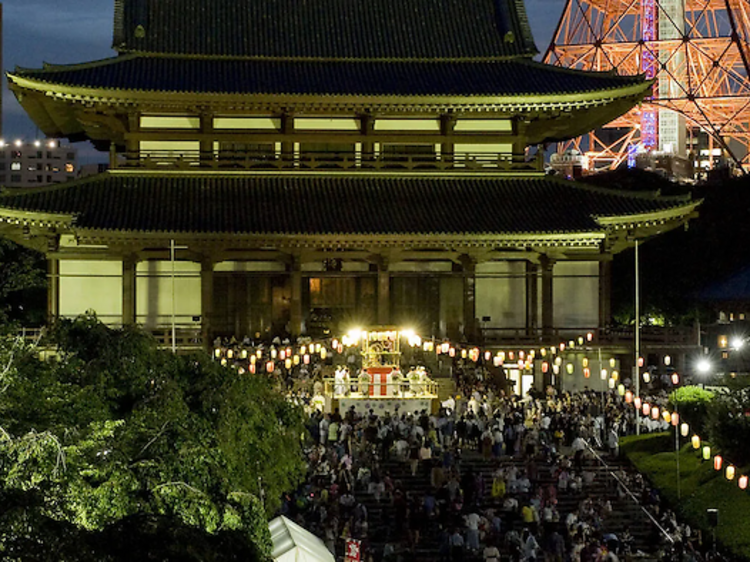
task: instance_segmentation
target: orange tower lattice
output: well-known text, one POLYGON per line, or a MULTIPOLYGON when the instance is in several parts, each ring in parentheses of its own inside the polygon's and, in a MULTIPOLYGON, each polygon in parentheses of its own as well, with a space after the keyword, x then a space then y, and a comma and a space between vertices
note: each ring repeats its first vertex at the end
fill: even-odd
POLYGON ((739 164, 750 166, 750 0, 567 0, 562 16, 545 57, 546 62, 560 66, 598 71, 614 71, 620 74, 644 74, 655 79, 652 98, 605 127, 619 130, 617 134, 592 132, 583 143, 581 138, 570 142, 579 150, 585 147, 590 162, 597 167, 616 167, 627 160, 637 145, 685 155, 685 130, 698 128, 708 133, 711 141, 721 147, 739 164))

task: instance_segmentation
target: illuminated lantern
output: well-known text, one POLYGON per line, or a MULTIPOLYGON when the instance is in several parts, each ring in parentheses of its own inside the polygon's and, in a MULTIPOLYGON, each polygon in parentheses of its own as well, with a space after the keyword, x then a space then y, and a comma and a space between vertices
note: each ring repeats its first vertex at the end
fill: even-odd
POLYGON ((250 358, 250 363, 254 365, 255 364, 257 360, 257 356, 256 355, 252 355, 250 358))
POLYGON ((255 354, 258 359, 261 359, 262 357, 262 350, 258 349, 255 354))
POLYGON ((299 365, 300 361, 300 356, 296 354, 293 357, 293 364, 295 365, 299 365))
POLYGON ((638 410, 640 410, 642 402, 641 398, 639 397, 634 397, 633 401, 634 405, 634 407, 638 410))
POLYGON ((678 385, 679 383, 679 376, 677 373, 673 373, 671 377, 672 383, 674 385, 678 385))
POLYGON ((456 355, 456 351, 454 347, 450 347, 448 351, 449 356, 453 359, 456 355))
POLYGON ((638 366, 642 368, 644 365, 644 359, 643 357, 639 357, 638 360, 638 366))
POLYGON ((315 346, 315 353, 320 353, 322 346, 320 343, 317 343, 315 346))
POLYGON ((651 407, 649 403, 644 403, 642 409, 644 415, 647 416, 649 415, 651 411, 651 407))
MULTIPOLYGON (((338 347, 338 343, 339 343, 337 339, 333 339, 331 344, 334 349, 338 347)), ((291 353, 290 349, 286 352, 290 355, 291 353)), ((427 351, 427 349, 424 350, 427 351)))
POLYGON ((733 480, 735 476, 735 467, 732 465, 728 465, 725 470, 725 476, 727 480, 733 480))
POLYGON ((473 348, 470 352, 470 356, 472 360, 472 361, 477 362, 479 359, 479 353, 480 353, 478 348, 473 348))
POLYGON ((504 362, 505 358, 505 352, 501 351, 499 351, 498 354, 497 354, 500 359, 501 364, 504 362))
POLYGON ((285 361, 285 368, 288 370, 292 368, 292 359, 288 358, 286 358, 285 361))
POLYGON ((540 353, 542 357, 546 357, 547 351, 547 349, 545 348, 541 348, 540 353))
POLYGON ((560 369, 561 368, 557 365, 553 365, 552 368, 553 372, 555 375, 559 375, 560 369))
POLYGON ((572 348, 573 347, 575 347, 575 342, 574 340, 570 340, 568 343, 568 346, 572 348))
POLYGON ((230 359, 232 359, 234 354, 233 348, 232 350, 231 348, 227 350, 227 357, 230 359))
POLYGON ((508 354, 508 356, 509 360, 513 361, 515 357, 515 353, 513 351, 509 351, 508 354))
POLYGON ((216 358, 218 359, 221 355, 221 348, 216 348, 214 353, 216 358))
POLYGON ((521 359, 520 358, 517 362, 518 369, 524 369, 525 365, 525 362, 521 359))
POLYGON ((270 355, 272 359, 276 359, 278 354, 277 349, 276 351, 275 347, 272 347, 270 351, 270 355))
POLYGON ((500 356, 498 355, 493 358, 493 365, 496 367, 498 367, 502 365, 502 360, 500 356))
POLYGON ((700 447, 700 440, 699 436, 694 434, 691 439, 691 443, 694 450, 698 450, 700 447))
POLYGON ((243 367, 239 367, 238 369, 238 373, 241 375, 245 373, 245 369, 243 367))
POLYGON ((489 362, 492 356, 491 352, 489 351, 485 351, 484 356, 484 360, 488 362, 489 362))
MULTIPOLYGON (((608 382, 608 388, 610 389, 614 389, 615 387, 616 381, 613 379, 609 379, 608 382)), ((624 391, 624 386, 623 388, 623 393, 624 391)), ((618 389, 618 394, 619 392, 619 387, 618 389)))
POLYGON ((713 465, 715 470, 717 471, 721 470, 723 463, 723 458, 719 455, 715 455, 713 459, 713 465))
POLYGON ((579 336, 577 342, 578 340, 578 345, 583 345, 584 341, 584 340, 583 336, 579 336))
POLYGON ((546 374, 548 372, 549 368, 549 364, 545 361, 543 361, 541 366, 542 372, 546 374))
POLYGON ((281 350, 279 353, 279 359, 281 360, 285 360, 286 358, 286 352, 285 350, 281 350))
POLYGON ((226 358, 222 358, 221 360, 221 364, 222 366, 226 366, 227 364, 227 360, 226 358))
POLYGON ((256 372, 256 365, 253 363, 249 365, 249 371, 251 374, 255 374, 256 372))
POLYGON ((443 342, 445 343, 441 344, 441 349, 442 353, 447 354, 449 351, 451 346, 450 345, 448 342, 443 342))
POLYGON ((607 369, 601 369, 600 376, 601 380, 606 380, 608 376, 608 372, 607 369))
POLYGON ((648 384, 650 381, 650 373, 647 371, 643 373, 643 381, 648 384))
POLYGON ((266 369, 268 373, 272 373, 273 372, 275 367, 275 363, 272 361, 268 361, 266 364, 266 369))
POLYGON ((583 357, 582 360, 582 365, 584 368, 589 366, 589 361, 587 357, 583 357))
POLYGON ((590 378, 590 369, 588 368, 584 368, 583 370, 585 379, 586 378, 590 378))
POLYGON ((593 339, 593 334, 592 332, 588 332, 586 335, 586 338, 588 342, 591 342, 593 339))
POLYGON ((245 349, 243 348, 240 353, 240 354, 241 359, 245 359, 249 356, 248 355, 247 349, 245 349))
POLYGON ((659 417, 660 410, 659 409, 657 406, 655 406, 651 409, 651 413, 652 419, 657 420, 659 417))
POLYGON ((344 349, 342 344, 340 342, 337 349, 337 350, 339 354, 343 353, 343 351, 344 349))
POLYGON ((555 365, 560 366, 561 366, 563 361, 562 357, 558 356, 555 359, 555 365))
POLYGON ((672 421, 672 417, 669 411, 665 410, 664 410, 662 414, 662 416, 664 420, 666 423, 670 423, 672 421))
POLYGON ((524 359, 525 357, 525 352, 522 350, 521 349, 518 353, 518 355, 520 359, 524 359))
MULTIPOLYGON (((633 402, 633 395, 632 391, 628 390, 624 395, 625 397, 625 401, 628 405, 629 404, 633 402)), ((622 384, 621 387, 622 385, 624 389, 624 387, 622 384)))
POLYGON ((619 378, 619 373, 617 370, 613 370, 612 373, 612 377, 614 380, 618 380, 619 378))
POLYGON ((664 364, 667 366, 671 365, 671 357, 668 355, 667 354, 664 358, 664 364))
POLYGON ((324 346, 320 351, 320 355, 321 359, 326 359, 327 355, 327 350, 324 346))
POLYGON ((572 363, 570 363, 570 362, 566 364, 566 370, 568 374, 572 375, 574 371, 574 367, 572 363))
POLYGON ((748 484, 748 476, 744 475, 739 477, 738 481, 738 485, 740 489, 744 490, 747 488, 748 484))
POLYGON ((705 445, 707 446, 703 446, 702 451, 702 456, 703 460, 709 460, 711 456, 711 450, 710 446, 705 445))
POLYGON ((616 360, 613 356, 609 361, 609 364, 611 368, 615 368, 616 366, 616 360))
POLYGON ((304 354, 303 357, 303 362, 306 366, 307 365, 310 363, 310 355, 308 354, 304 354))
POLYGON ((560 343, 559 347, 560 351, 564 351, 566 346, 566 344, 564 343, 560 343))
POLYGON ((424 342, 423 345, 423 351, 427 352, 430 351, 430 343, 432 342, 424 342))
POLYGON ((461 358, 465 359, 467 356, 467 351, 466 349, 462 349, 461 352, 461 358))

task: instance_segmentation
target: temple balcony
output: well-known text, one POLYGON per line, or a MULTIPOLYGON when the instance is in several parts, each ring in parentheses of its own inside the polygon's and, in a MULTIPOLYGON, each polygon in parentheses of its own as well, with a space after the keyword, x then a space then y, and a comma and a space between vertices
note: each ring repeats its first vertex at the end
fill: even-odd
POLYGON ((223 152, 207 155, 198 151, 178 152, 166 150, 143 152, 119 153, 112 161, 112 167, 122 169, 175 170, 224 170, 254 170, 307 170, 344 171, 349 172, 364 171, 371 172, 375 170, 387 172, 409 171, 462 172, 490 171, 509 172, 535 172, 543 170, 543 159, 535 156, 530 159, 523 154, 493 153, 486 152, 451 154, 392 152, 377 154, 362 154, 351 152, 296 152, 292 153, 256 152, 223 152))

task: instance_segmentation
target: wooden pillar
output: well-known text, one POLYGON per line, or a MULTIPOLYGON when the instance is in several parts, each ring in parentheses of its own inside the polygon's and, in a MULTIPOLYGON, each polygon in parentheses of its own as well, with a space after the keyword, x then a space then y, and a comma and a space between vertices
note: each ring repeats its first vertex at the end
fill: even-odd
POLYGON ((128 133, 125 140, 126 148, 126 161, 133 165, 137 165, 140 159, 140 142, 136 135, 140 132, 140 112, 136 112, 128 114, 128 133))
POLYGON ((544 336, 553 336, 554 315, 553 304, 553 275, 554 261, 543 255, 540 264, 541 271, 542 313, 542 331, 544 336))
POLYGON ((611 300, 612 268, 612 260, 608 257, 599 262, 599 331, 601 332, 611 324, 611 300))
POLYGON ((294 256, 290 268, 291 299, 290 308, 290 333, 295 337, 301 335, 303 331, 302 289, 302 279, 301 262, 299 256, 294 256))
POLYGON ((455 129, 456 119, 455 115, 450 114, 441 116, 441 134, 444 138, 441 144, 441 159, 445 162, 452 162, 455 153, 454 150, 454 143, 453 134, 455 129))
POLYGON ((479 336, 477 328, 476 311, 476 259, 468 255, 461 255, 460 260, 463 270, 463 330, 465 338, 469 341, 477 341, 479 336))
POLYGON ((214 160, 213 115, 209 113, 202 113, 200 116, 200 131, 202 135, 200 142, 200 157, 201 166, 209 167, 213 165, 214 160))
POLYGON ((387 326, 390 322, 390 279, 389 264, 387 258, 381 257, 378 263, 378 324, 387 326))
POLYGON ((122 261, 122 325, 125 326, 135 324, 136 318, 136 279, 137 261, 134 256, 126 256, 122 261))
POLYGON ((529 336, 536 336, 538 325, 538 265, 530 261, 525 261, 525 274, 526 334, 529 336))
POLYGON ((283 114, 281 117, 281 131, 283 140, 281 144, 281 157, 282 161, 290 165, 294 162, 294 142, 288 139, 294 132, 294 117, 289 114, 283 114))
POLYGON ((59 259, 53 258, 48 258, 47 262, 48 276, 47 309, 48 323, 53 324, 59 316, 60 306, 60 264, 59 259))
POLYGON ((203 259, 201 262, 201 334, 204 349, 210 350, 213 344, 212 324, 213 312, 213 298, 214 282, 213 262, 209 259, 203 259))
POLYGON ((368 114, 364 114, 360 117, 361 121, 361 134, 363 135, 362 150, 362 154, 361 156, 362 162, 371 162, 374 158, 375 155, 374 150, 374 143, 372 139, 372 136, 374 132, 374 119, 372 115, 368 114))

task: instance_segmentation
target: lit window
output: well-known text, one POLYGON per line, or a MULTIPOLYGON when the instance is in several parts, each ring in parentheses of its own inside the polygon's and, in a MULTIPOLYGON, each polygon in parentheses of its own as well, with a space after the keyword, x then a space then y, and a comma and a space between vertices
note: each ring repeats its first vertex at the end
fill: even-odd
POLYGON ((728 339, 726 335, 722 335, 718 336, 718 346, 720 349, 724 349, 728 347, 728 339))
POLYGON ((65 170, 67 173, 71 173, 74 172, 74 165, 71 163, 69 162, 65 164, 65 170))
POLYGON ((11 170, 16 171, 22 170, 21 169, 21 163, 19 162, 12 162, 11 166, 11 170))

